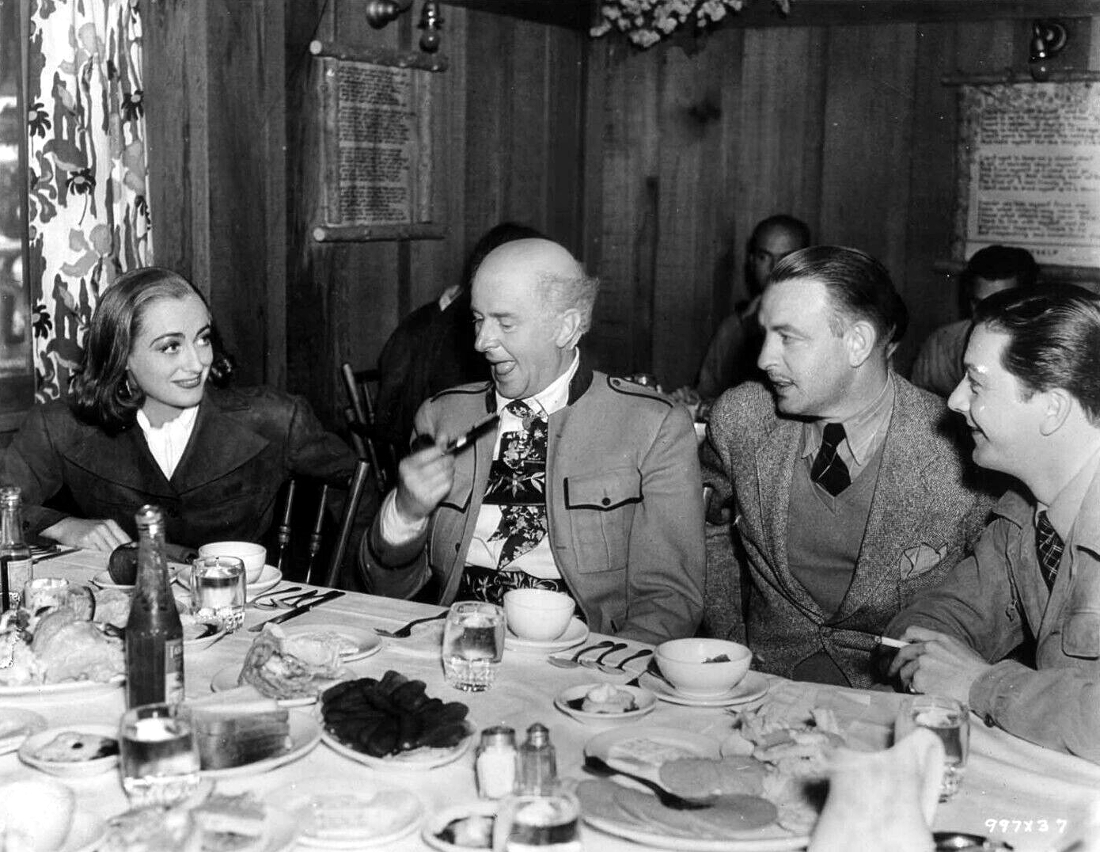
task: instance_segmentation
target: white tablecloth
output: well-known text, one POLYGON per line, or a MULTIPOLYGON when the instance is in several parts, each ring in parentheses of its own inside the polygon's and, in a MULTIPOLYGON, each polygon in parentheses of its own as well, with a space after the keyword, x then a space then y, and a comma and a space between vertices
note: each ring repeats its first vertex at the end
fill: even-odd
MULTIPOLYGON (((1100 767, 1030 745, 984 725, 973 715, 971 759, 960 795, 937 811, 936 829, 970 831, 1006 840, 1020 850, 1055 849, 1073 830, 1085 806, 1100 797, 1100 767)), ((543 656, 506 653, 495 687, 482 694, 459 693, 445 684, 437 653, 417 641, 387 640, 380 653, 347 665, 358 676, 379 677, 390 668, 426 682, 428 695, 468 703, 471 721, 480 728, 503 722, 522 734, 531 723, 541 722, 549 727, 561 774, 579 776, 584 742, 599 730, 565 716, 551 706, 555 695, 566 687, 602 679, 600 674, 582 668, 567 670, 551 666, 543 656)), ((363 780, 401 784, 417 793, 430 814, 446 806, 476 800, 472 752, 450 765, 427 771, 382 771, 351 761, 322 744, 304 758, 264 774, 219 781, 219 788, 231 794, 251 790, 260 796, 292 782, 317 776, 350 789, 363 780)), ((890 693, 847 690, 774 679, 768 698, 794 707, 829 706, 864 739, 886 738, 900 697, 890 693)), ((292 625, 336 625, 392 628, 408 620, 439 610, 415 603, 350 593, 288 623, 292 625)), ((116 725, 125 703, 122 689, 94 697, 0 697, 0 704, 35 710, 53 725, 92 722, 116 725)), ((243 629, 208 648, 185 655, 187 696, 209 695, 211 678, 223 667, 239 665, 255 634, 243 629)), ((710 734, 721 740, 729 734, 734 717, 720 709, 686 707, 660 702, 654 712, 637 724, 668 726, 710 734)), ((127 804, 116 773, 66 781, 77 793, 81 806, 105 816, 125 810, 127 804)), ((66 576, 86 581, 105 566, 104 555, 80 551, 36 566, 36 576, 66 576)), ((585 846, 591 851, 639 849, 634 844, 587 829, 585 846)), ((30 777, 36 774, 13 754, 0 757, 0 774, 30 777)), ((396 851, 428 849, 417 834, 386 847, 396 851)), ((246 628, 275 614, 249 607, 246 628)), ((613 663, 644 646, 634 645, 607 660, 613 663)))

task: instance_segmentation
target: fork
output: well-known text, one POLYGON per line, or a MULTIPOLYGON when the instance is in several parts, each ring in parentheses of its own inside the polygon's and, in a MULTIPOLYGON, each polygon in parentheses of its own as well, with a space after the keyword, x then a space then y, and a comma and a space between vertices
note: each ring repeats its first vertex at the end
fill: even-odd
POLYGON ((648 777, 614 768, 595 755, 585 755, 584 767, 586 771, 599 776, 606 777, 617 774, 630 778, 642 784, 654 792, 661 804, 671 809, 678 810, 693 810, 704 809, 712 806, 713 800, 698 800, 685 798, 673 793, 656 781, 648 777))
POLYGON ((449 610, 444 610, 434 615, 417 619, 411 621, 394 631, 388 631, 381 628, 374 628, 376 634, 390 638, 408 638, 411 634, 412 628, 420 624, 429 622, 444 618, 447 614, 449 610))
POLYGON ((263 609, 292 608, 319 594, 315 589, 302 592, 300 586, 283 590, 278 596, 274 596, 266 600, 260 601, 252 600, 256 607, 263 609))

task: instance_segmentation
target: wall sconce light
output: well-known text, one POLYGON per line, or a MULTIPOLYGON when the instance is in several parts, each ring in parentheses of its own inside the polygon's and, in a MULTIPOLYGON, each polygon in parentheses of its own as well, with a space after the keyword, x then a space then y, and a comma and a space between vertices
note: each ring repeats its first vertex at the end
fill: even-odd
POLYGON ((1032 24, 1032 35, 1029 41, 1029 65, 1032 78, 1038 82, 1047 81, 1050 76, 1049 62, 1064 50, 1068 37, 1068 33, 1064 25, 1054 20, 1035 19, 1032 24))
POLYGON ((441 39, 441 31, 443 20, 439 6, 438 0, 424 0, 418 27, 423 31, 419 43, 422 50, 428 53, 434 53, 439 50, 441 39))
POLYGON ((413 0, 369 0, 366 6, 365 15, 369 24, 376 29, 381 29, 411 8, 413 0))

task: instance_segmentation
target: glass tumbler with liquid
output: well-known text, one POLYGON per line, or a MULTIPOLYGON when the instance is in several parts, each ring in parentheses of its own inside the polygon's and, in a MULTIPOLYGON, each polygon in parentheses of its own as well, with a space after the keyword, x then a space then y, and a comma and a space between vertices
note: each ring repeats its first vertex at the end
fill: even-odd
POLYGON ((928 729, 940 739, 944 747, 944 772, 940 788, 940 801, 947 801, 958 791, 965 769, 969 752, 969 709, 965 704, 953 698, 931 694, 914 696, 903 704, 895 720, 895 742, 919 727, 928 729))
POLYGON ((502 607, 474 600, 453 603, 445 621, 441 654, 446 681, 457 689, 474 692, 487 690, 493 683, 503 655, 504 647, 505 617, 502 607))
POLYGON ((243 561, 237 557, 223 556, 199 557, 193 562, 189 578, 192 614, 197 621, 216 625, 221 629, 232 632, 239 628, 244 621, 246 597, 246 577, 243 561))
POLYGON ((185 800, 195 792, 199 785, 200 760, 188 714, 176 704, 156 703, 130 708, 122 717, 119 734, 121 779, 123 787, 133 808, 149 805, 171 805, 185 800))

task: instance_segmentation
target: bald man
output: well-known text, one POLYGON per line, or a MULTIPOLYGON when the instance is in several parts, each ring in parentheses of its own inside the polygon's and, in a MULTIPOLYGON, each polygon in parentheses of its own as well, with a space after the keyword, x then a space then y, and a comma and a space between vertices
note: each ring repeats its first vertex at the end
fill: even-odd
POLYGON ((498 602, 510 588, 545 587, 572 595, 592 630, 649 642, 693 635, 701 616, 704 563, 702 492, 693 428, 686 410, 644 387, 591 370, 578 345, 589 328, 598 284, 562 246, 542 238, 510 242, 487 255, 474 276, 471 298, 476 350, 489 361, 493 381, 463 385, 443 392, 424 403, 416 417, 414 443, 423 446, 401 462, 398 485, 388 496, 359 554, 375 593, 410 598, 434 580, 440 605, 470 598, 498 602), (449 452, 447 443, 495 412, 500 420, 462 448, 449 452))

